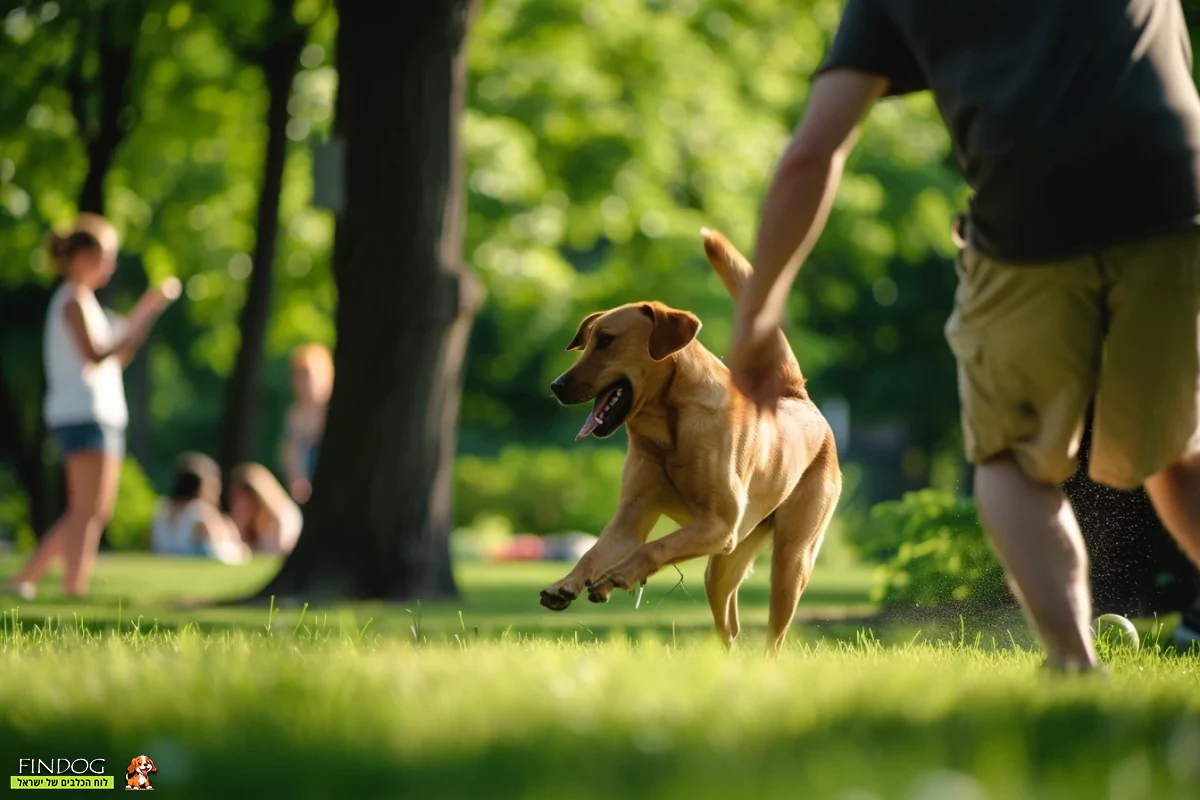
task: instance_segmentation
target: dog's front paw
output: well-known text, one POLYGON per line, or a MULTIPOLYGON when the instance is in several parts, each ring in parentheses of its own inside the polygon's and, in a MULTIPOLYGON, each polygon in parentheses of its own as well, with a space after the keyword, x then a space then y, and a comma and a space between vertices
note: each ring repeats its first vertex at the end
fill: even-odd
POLYGON ((596 580, 588 583, 588 600, 593 603, 607 603, 612 592, 618 588, 628 589, 632 584, 627 584, 619 577, 611 573, 607 573, 596 580))
POLYGON ((560 584, 541 590, 539 601, 542 606, 554 611, 562 611, 568 608, 577 597, 578 593, 567 587, 560 584))

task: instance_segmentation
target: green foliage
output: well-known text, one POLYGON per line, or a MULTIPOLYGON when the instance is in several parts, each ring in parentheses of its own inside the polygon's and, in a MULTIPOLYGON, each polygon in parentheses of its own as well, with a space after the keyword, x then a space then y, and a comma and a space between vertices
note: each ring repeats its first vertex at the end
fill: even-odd
MULTIPOLYGON (((493 455, 514 441, 535 449, 568 445, 584 411, 557 407, 545 387, 572 359, 562 350, 584 313, 648 297, 696 312, 705 321, 699 339, 721 354, 729 337, 733 305, 706 262, 697 232, 703 224, 723 229, 744 250, 751 248, 759 201, 776 159, 805 107, 810 78, 838 24, 839 0, 485 0, 470 35, 467 108, 462 126, 467 202, 464 254, 489 291, 474 328, 464 384, 460 450, 493 455)), ((268 38, 269 0, 206 4, 177 0, 146 0, 134 31, 132 105, 122 117, 125 135, 105 185, 106 209, 124 235, 122 269, 155 280, 174 273, 185 283, 185 299, 160 322, 148 349, 145 388, 129 387, 131 400, 150 410, 150 453, 139 454, 153 482, 163 487, 179 451, 212 451, 229 372, 240 343, 237 319, 250 269, 273 269, 275 285, 253 458, 275 467, 288 389, 285 356, 301 340, 333 342, 332 215, 311 205, 311 147, 331 131, 337 80, 332 55, 337 16, 328 2, 299 0, 293 15, 311 31, 292 90, 278 258, 274 265, 251 265, 255 207, 264 150, 266 90, 251 53, 268 38)), ((948 216, 963 203, 963 187, 947 160, 948 138, 929 96, 880 103, 863 128, 830 222, 790 301, 790 337, 818 402, 834 394, 853 399, 855 427, 878 423, 904 426, 910 435, 909 477, 922 480, 947 452, 958 462, 952 361, 941 337, 954 286, 948 216)), ((48 226, 71 218, 88 163, 65 78, 77 58, 95 3, 26 3, 4 19, 0 39, 0 288, 23 291, 22 319, 0 309, 0 354, 25 425, 31 428, 39 414, 38 296, 52 280, 38 246, 48 226)), ((608 511, 533 513, 531 501, 515 497, 510 510, 492 493, 487 508, 534 528, 574 525, 592 530, 608 511)), ((90 86, 99 75, 95 49, 80 63, 90 86)), ((884 469, 882 460, 866 472, 869 483, 884 469)))
MULTIPOLYGON (((329 213, 311 207, 311 142, 321 139, 331 127, 336 79, 331 56, 336 17, 329 2, 298 0, 294 14, 310 31, 289 104, 289 146, 281 204, 282 229, 276 265, 253 265, 254 219, 265 139, 266 89, 251 54, 268 36, 269 0, 201 5, 179 0, 145 0, 140 18, 124 13, 119 20, 134 43, 130 107, 122 113, 123 139, 105 183, 105 211, 122 233, 122 257, 118 282, 129 289, 176 274, 185 284, 185 298, 157 326, 150 347, 146 403, 151 413, 151 452, 143 455, 156 483, 163 485, 179 451, 212 449, 223 401, 224 385, 240 343, 237 320, 251 268, 274 270, 273 312, 267 338, 269 365, 262 378, 260 434, 252 457, 275 465, 284 408, 290 396, 284 361, 291 347, 303 341, 333 342, 334 293, 328 265, 334 223, 329 213)), ((95 85, 100 63, 88 32, 100 3, 30 3, 7 14, 0 29, 0 73, 7 87, 0 99, 0 292, 50 284, 52 277, 40 246, 48 227, 71 219, 88 164, 67 81, 81 48, 89 48, 80 63, 84 86, 95 85)), ((0 313, 0 347, 6 379, 27 418, 35 419, 40 407, 40 320, 0 313)), ((129 292, 110 298, 118 311, 125 311, 134 298, 129 292)), ((80 97, 84 106, 96 108, 100 99, 93 90, 80 97)))
POLYGON ((105 536, 112 548, 120 550, 148 550, 153 515, 158 496, 145 474, 134 459, 130 457, 124 460, 115 512, 105 531, 105 536))
POLYGON ((576 531, 598 534, 611 517, 616 506, 624 457, 624 449, 579 447, 576 451, 551 448, 534 449, 518 446, 507 446, 494 458, 465 455, 456 461, 454 495, 456 524, 463 527, 480 524, 493 517, 506 518, 512 531, 519 533, 548 533, 576 531))
MULTIPOLYGON (((700 340, 720 354, 728 341, 733 306, 705 260, 697 231, 703 225, 721 228, 744 250, 751 246, 760 196, 807 96, 809 78, 837 24, 840 4, 821 0, 803 2, 710 0, 635 3, 565 0, 495 0, 484 5, 472 32, 470 93, 464 131, 468 165, 469 211, 466 252, 491 292, 473 335, 463 406, 465 449, 487 449, 515 437, 535 442, 567 441, 576 416, 547 402, 545 387, 571 360, 562 350, 582 315, 599 308, 651 297, 696 312, 705 321, 700 340)), ((833 220, 793 298, 791 339, 817 398, 834 394, 853 397, 856 420, 908 422, 925 457, 954 445, 953 366, 941 332, 954 287, 948 217, 961 201, 959 181, 945 162, 949 140, 928 96, 882 104, 872 115, 848 169, 833 220)))
POLYGON ((879 564, 877 584, 872 597, 890 606, 935 606, 966 602, 981 608, 992 607, 1006 598, 1008 592, 1002 569, 984 535, 972 499, 950 492, 928 489, 905 494, 900 500, 881 503, 872 508, 870 524, 850 529, 854 545, 864 559, 879 564))
POLYGON ((0 542, 6 542, 10 545, 17 545, 34 539, 34 535, 28 519, 28 498, 18 487, 14 476, 9 473, 0 472, 0 542))

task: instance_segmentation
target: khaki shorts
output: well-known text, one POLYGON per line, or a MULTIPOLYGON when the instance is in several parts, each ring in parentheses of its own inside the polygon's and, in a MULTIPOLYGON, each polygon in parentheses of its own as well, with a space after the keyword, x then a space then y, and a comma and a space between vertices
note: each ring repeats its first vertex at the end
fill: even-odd
POLYGON ((1120 489, 1134 488, 1166 466, 1200 452, 1200 232, 1188 232, 1110 248, 1096 255, 1040 265, 1007 265, 990 259, 967 247, 955 262, 959 280, 954 310, 944 332, 957 361, 962 424, 967 457, 976 464, 1008 452, 1031 479, 1058 485, 1074 474, 1088 401, 1095 396, 1090 475, 1093 480, 1120 489))

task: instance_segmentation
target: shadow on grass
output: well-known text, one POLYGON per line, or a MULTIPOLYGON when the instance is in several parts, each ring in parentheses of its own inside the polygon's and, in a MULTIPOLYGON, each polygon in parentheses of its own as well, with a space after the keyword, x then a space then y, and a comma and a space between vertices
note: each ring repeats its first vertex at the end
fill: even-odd
POLYGON ((789 731, 768 724, 769 734, 713 738, 711 730, 657 725, 607 730, 585 725, 546 725, 479 745, 428 751, 405 743, 347 737, 337 730, 294 731, 267 705, 232 710, 216 735, 204 725, 132 730, 97 719, 38 724, 30 734, 11 728, 0 729, 0 750, 16 753, 68 752, 108 758, 111 772, 143 751, 160 767, 153 784, 177 797, 488 797, 673 798, 792 797, 804 786, 803 796, 832 797, 856 790, 866 796, 984 797, 982 784, 996 797, 1107 797, 1113 776, 1134 757, 1145 766, 1147 796, 1180 796, 1163 743, 1186 718, 1186 709, 1157 706, 1134 711, 1106 709, 1086 700, 1045 705, 980 696, 932 719, 885 711, 849 715, 789 731), (940 779, 942 792, 912 792, 918 783, 940 779))

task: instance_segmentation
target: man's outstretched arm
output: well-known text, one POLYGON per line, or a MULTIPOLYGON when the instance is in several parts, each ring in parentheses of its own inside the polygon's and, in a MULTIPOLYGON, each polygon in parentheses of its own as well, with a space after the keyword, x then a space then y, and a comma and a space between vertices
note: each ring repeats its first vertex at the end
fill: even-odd
POLYGON ((753 261, 755 271, 740 295, 733 347, 728 360, 738 387, 762 405, 772 406, 779 395, 772 382, 780 356, 774 331, 782 320, 788 294, 799 268, 819 237, 828 216, 840 180, 844 162, 855 141, 858 125, 875 102, 887 92, 888 79, 856 71, 837 69, 821 74, 813 83, 810 102, 799 129, 777 167, 763 205, 753 261))

